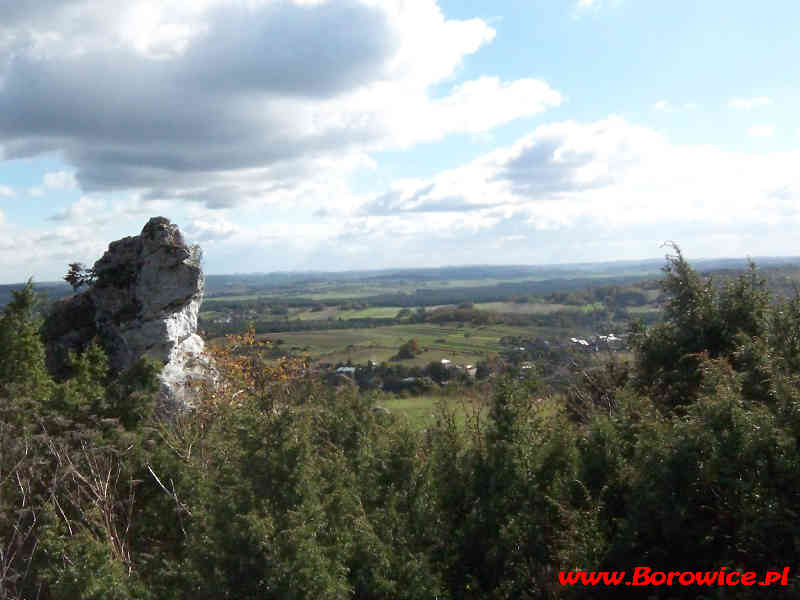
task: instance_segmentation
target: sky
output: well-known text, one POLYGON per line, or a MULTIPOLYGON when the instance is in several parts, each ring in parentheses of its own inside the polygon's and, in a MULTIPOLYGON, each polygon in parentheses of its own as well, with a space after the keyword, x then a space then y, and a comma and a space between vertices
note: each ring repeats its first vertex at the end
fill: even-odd
POLYGON ((800 223, 800 35, 800 2, 593 0, 197 0, 30 0, 0 3, 0 283, 60 280, 70 262, 94 263, 112 240, 139 233, 150 216, 167 216, 203 248, 206 273, 370 269, 475 264, 543 264, 663 257, 665 240, 677 241, 688 258, 799 255, 796 232, 800 223))

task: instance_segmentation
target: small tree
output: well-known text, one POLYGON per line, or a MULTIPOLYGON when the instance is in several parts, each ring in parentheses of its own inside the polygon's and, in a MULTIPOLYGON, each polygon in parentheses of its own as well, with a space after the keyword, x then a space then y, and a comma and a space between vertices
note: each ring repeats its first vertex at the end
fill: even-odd
POLYGON ((77 291, 82 285, 90 285, 95 279, 95 275, 94 270, 86 267, 83 263, 76 262, 69 264, 69 270, 63 279, 71 285, 74 291, 77 291))
POLYGON ((38 299, 30 279, 23 288, 12 292, 13 297, 0 315, 0 389, 6 386, 15 386, 15 395, 22 395, 27 392, 38 398, 46 397, 51 389, 52 383, 45 365, 45 349, 39 334, 40 320, 35 312, 38 299))
POLYGON ((422 351, 419 346, 417 341, 414 339, 412 339, 401 345, 396 356, 395 357, 397 360, 410 359, 421 353, 422 351))

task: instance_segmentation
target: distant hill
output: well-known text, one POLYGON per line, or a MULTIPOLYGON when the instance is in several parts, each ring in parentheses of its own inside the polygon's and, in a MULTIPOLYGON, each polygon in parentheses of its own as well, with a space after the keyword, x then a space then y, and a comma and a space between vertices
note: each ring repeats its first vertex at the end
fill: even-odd
MULTIPOLYGON (((624 261, 546 265, 480 265, 448 266, 436 268, 419 268, 339 271, 333 272, 315 271, 230 274, 206 274, 206 296, 225 296, 249 294, 270 290, 295 288, 317 283, 350 282, 380 283, 387 281, 404 280, 408 282, 444 281, 475 281, 489 279, 504 281, 525 278, 543 280, 637 276, 642 277, 659 276, 665 259, 649 259, 624 261)), ((712 271, 737 270, 747 267, 747 258, 694 259, 692 263, 698 271, 706 273, 712 271)), ((754 261, 759 268, 800 265, 800 257, 755 257, 754 261)))
MULTIPOLYGON (((546 265, 480 265, 448 266, 436 268, 407 268, 374 270, 281 272, 234 274, 206 274, 205 293, 207 297, 236 296, 280 289, 288 290, 319 283, 335 283, 364 282, 382 285, 390 281, 403 280, 407 282, 458 281, 463 282, 487 280, 505 281, 526 279, 543 281, 547 280, 609 278, 660 277, 664 259, 649 259, 624 261, 546 265)), ((743 258, 693 259, 692 264, 700 273, 735 271, 747 267, 747 259, 743 258)), ((65 282, 35 282, 35 289, 52 301, 72 294, 72 288, 65 282)), ((766 269, 793 265, 800 266, 800 257, 754 257, 754 261, 759 268, 766 269)), ((0 285, 0 307, 5 306, 10 299, 12 290, 21 288, 25 283, 0 285)))
MULTIPOLYGON (((63 282, 34 282, 34 289, 39 293, 46 297, 47 300, 52 301, 69 296, 73 293, 71 286, 63 282)), ((15 284, 6 284, 0 285, 0 307, 4 307, 12 298, 12 291, 21 289, 26 284, 22 283, 15 284)))

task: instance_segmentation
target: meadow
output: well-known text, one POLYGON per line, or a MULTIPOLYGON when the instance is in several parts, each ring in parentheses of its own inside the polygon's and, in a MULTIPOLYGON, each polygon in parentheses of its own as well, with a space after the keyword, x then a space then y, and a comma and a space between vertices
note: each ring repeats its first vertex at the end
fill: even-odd
POLYGON ((461 427, 474 425, 487 419, 489 402, 479 393, 461 389, 459 395, 431 394, 426 394, 418 396, 398 396, 386 395, 377 401, 376 406, 382 407, 388 410, 391 414, 408 423, 411 428, 416 431, 421 431, 439 424, 445 419, 452 418, 455 423, 461 427))
POLYGON ((392 358, 403 343, 415 338, 423 352, 414 358, 402 361, 406 366, 421 366, 445 358, 461 364, 475 363, 484 358, 490 353, 503 350, 499 339, 512 336, 554 338, 558 339, 568 335, 586 335, 585 329, 568 332, 556 327, 526 327, 502 325, 491 325, 479 326, 463 323, 444 326, 426 323, 418 323, 369 328, 275 333, 260 336, 276 344, 280 339, 280 348, 285 349, 295 355, 307 355, 315 363, 323 362, 333 364, 350 361, 354 364, 364 364, 370 360, 379 364, 392 358))
POLYGON ((455 289, 465 287, 489 287, 505 283, 519 283, 545 281, 545 277, 521 277, 472 279, 444 279, 440 280, 410 281, 399 279, 377 283, 368 281, 356 281, 344 283, 334 281, 328 282, 300 283, 296 285, 271 289, 265 289, 255 293, 235 294, 230 289, 213 291, 204 301, 211 303, 218 301, 245 301, 263 298, 277 299, 295 299, 300 298, 320 301, 358 299, 376 295, 400 293, 409 294, 419 289, 455 289))

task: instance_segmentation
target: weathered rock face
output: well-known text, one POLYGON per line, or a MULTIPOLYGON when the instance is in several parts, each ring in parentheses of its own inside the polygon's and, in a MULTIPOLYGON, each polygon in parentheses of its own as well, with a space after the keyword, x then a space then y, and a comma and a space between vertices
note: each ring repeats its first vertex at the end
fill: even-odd
POLYGON ((199 246, 187 246, 177 226, 164 217, 154 217, 147 223, 139 236, 127 237, 111 243, 107 251, 94 265, 95 280, 88 290, 59 303, 45 323, 43 331, 48 347, 48 361, 53 372, 63 371, 68 350, 81 350, 97 335, 108 354, 111 369, 118 372, 130 368, 140 357, 149 357, 162 362, 164 366, 161 376, 166 401, 187 404, 186 387, 189 380, 203 375, 206 364, 203 341, 196 333, 199 307, 202 301, 204 283, 199 246))

